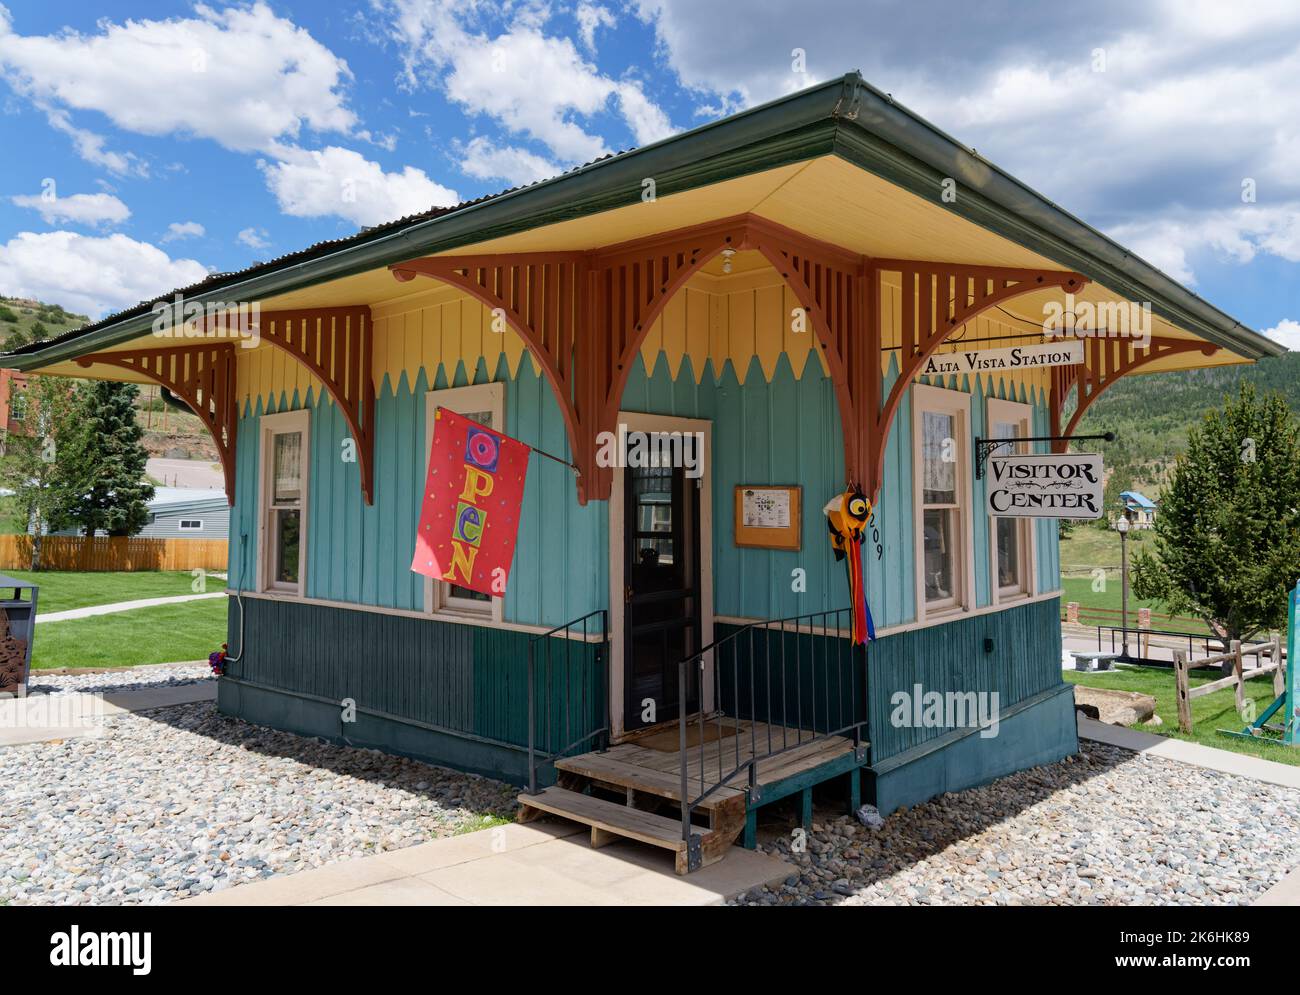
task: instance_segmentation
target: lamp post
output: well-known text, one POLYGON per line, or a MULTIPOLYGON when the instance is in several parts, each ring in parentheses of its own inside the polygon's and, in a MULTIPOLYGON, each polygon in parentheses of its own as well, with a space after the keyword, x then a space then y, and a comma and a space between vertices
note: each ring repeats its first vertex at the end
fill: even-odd
POLYGON ((1121 566, 1122 624, 1123 630, 1121 659, 1128 660, 1128 636, 1127 619, 1128 597, 1127 546, 1127 538, 1130 526, 1126 512, 1117 519, 1115 526, 1121 537, 1121 566))

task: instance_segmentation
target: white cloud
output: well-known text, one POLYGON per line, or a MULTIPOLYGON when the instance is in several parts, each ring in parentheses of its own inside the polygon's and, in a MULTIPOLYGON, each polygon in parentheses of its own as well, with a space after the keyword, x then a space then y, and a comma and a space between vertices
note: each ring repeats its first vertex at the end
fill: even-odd
POLYGON ((148 176, 148 164, 133 153, 112 151, 106 148, 107 141, 103 136, 86 129, 75 126, 67 112, 61 109, 46 107, 42 108, 45 112, 48 123, 56 130, 68 135, 81 158, 114 174, 123 176, 127 175, 148 176))
POLYGON ((249 227, 237 232, 236 241, 256 251, 270 247, 269 233, 264 228, 249 227))
POLYGON ((10 17, 0 15, 0 69, 15 88, 48 110, 53 125, 72 134, 84 156, 120 173, 130 171, 130 160, 102 151, 103 138, 72 126, 68 111, 99 112, 123 130, 146 135, 187 134, 211 139, 237 151, 265 151, 277 140, 294 140, 304 127, 321 132, 351 132, 357 120, 346 104, 343 89, 352 76, 345 62, 291 21, 277 16, 264 2, 218 10, 199 4, 193 17, 156 20, 101 21, 95 35, 66 30, 56 35, 24 36, 14 32, 10 17))
POLYGON ((160 240, 165 243, 195 237, 203 237, 206 233, 205 227, 200 223, 192 221, 169 223, 167 231, 160 240))
POLYGON ((1300 351, 1300 321, 1289 319, 1283 319, 1276 325, 1268 329, 1263 330, 1262 334, 1278 342, 1291 351, 1300 351))
POLYGON ((67 222, 91 226, 103 224, 118 224, 126 220, 131 213, 126 204, 117 197, 107 193, 75 194, 68 197, 48 196, 43 194, 14 196, 10 199, 17 206, 36 209, 47 224, 67 222))
POLYGON ((583 46, 590 52, 595 53, 596 49, 595 36, 596 30, 600 27, 614 28, 617 23, 613 15, 603 6, 583 1, 578 4, 574 15, 579 27, 579 33, 583 46))
POLYGON ((582 121, 617 108, 639 141, 652 140, 672 130, 663 111, 647 99, 637 84, 617 81, 605 75, 583 57, 570 38, 545 35, 543 28, 550 9, 541 5, 511 11, 510 29, 495 35, 469 29, 465 23, 480 13, 476 7, 444 0, 372 0, 377 9, 390 18, 390 35, 401 49, 406 79, 411 86, 424 82, 444 88, 448 98, 471 113, 488 115, 509 132, 543 143, 555 158, 567 165, 599 158, 609 151, 603 138, 582 121))
POLYGON ((1138 7, 1120 0, 1094 0, 1083 35, 1051 5, 1020 5, 1014 33, 980 5, 949 5, 939 32, 926 5, 867 5, 858 23, 839 16, 839 5, 819 0, 750 0, 740 17, 734 5, 702 5, 695 0, 634 0, 634 11, 656 34, 660 54, 707 115, 758 103, 858 67, 866 79, 1032 186, 1112 234, 1143 230, 1142 253, 1177 277, 1194 280, 1196 259, 1206 253, 1235 265, 1263 252, 1294 260, 1300 243, 1300 221, 1287 224, 1276 217, 1300 202, 1300 39, 1300 5, 1284 0, 1226 6, 1213 0, 1165 0, 1138 7), (1242 182, 1249 178, 1258 184, 1258 207, 1273 216, 1264 224, 1241 206, 1242 182), (791 72, 791 50, 807 51, 809 74, 801 79, 791 72), (926 59, 915 58, 917 37, 926 38, 926 59), (1093 64, 1096 49, 1105 57, 1102 72, 1093 64))
POLYGON ((435 182, 422 170, 408 166, 400 172, 385 172, 382 166, 349 149, 330 146, 320 150, 307 150, 285 147, 278 150, 279 161, 264 161, 259 164, 283 212, 298 217, 337 215, 364 226, 382 223, 438 206, 450 206, 460 201, 456 192, 435 182))
POLYGON ((459 160, 460 168, 465 174, 480 179, 501 179, 512 186, 525 185, 558 175, 563 169, 547 159, 520 148, 511 146, 499 146, 481 135, 464 144, 457 143, 452 147, 459 160))
POLYGON ((21 232, 0 247, 0 285, 7 295, 29 297, 61 305, 75 313, 87 313, 95 318, 157 296, 161 290, 189 285, 205 278, 209 271, 194 259, 173 259, 156 246, 123 235, 89 236, 67 231, 43 233, 21 232))
POLYGON ((1262 254, 1271 254, 1290 262, 1300 262, 1300 200, 1278 205, 1248 205, 1226 210, 1169 210, 1161 217, 1113 226, 1108 234, 1180 282, 1194 286, 1197 281, 1193 263, 1196 257, 1237 264, 1247 264, 1262 254))

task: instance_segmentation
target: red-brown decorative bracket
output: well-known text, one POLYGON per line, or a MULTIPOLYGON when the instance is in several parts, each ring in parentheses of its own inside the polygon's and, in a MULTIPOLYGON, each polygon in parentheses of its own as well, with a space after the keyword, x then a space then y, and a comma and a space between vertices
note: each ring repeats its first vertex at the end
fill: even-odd
POLYGON ((1087 282, 1077 273, 872 259, 802 235, 763 218, 745 215, 589 252, 427 257, 392 265, 394 276, 403 282, 424 275, 455 285, 501 315, 538 359, 561 407, 578 473, 579 501, 609 497, 613 471, 594 462, 600 432, 615 432, 623 389, 644 339, 670 299, 712 259, 727 250, 757 250, 778 270, 808 315, 834 384, 844 435, 846 476, 873 495, 879 491, 886 440, 901 398, 917 371, 950 334, 988 309, 1021 294, 1057 287, 1074 292, 1087 282), (880 273, 898 271, 913 294, 904 296, 904 360, 899 380, 882 403, 880 300, 880 273))
POLYGON ((373 381, 373 333, 370 307, 356 306, 261 312, 258 318, 259 333, 264 340, 283 350, 312 372, 339 407, 355 442, 361 487, 365 503, 372 505, 374 498, 373 471, 375 393, 373 381))
POLYGON ((340 408, 355 443, 362 493, 366 504, 373 504, 373 463, 375 394, 373 382, 373 330, 369 305, 292 310, 263 310, 252 315, 253 329, 244 326, 251 316, 222 313, 207 315, 192 322, 191 332, 228 336, 246 346, 251 332, 274 347, 285 352, 314 375, 340 408), (241 323, 238 327, 226 324, 237 317, 241 323))
POLYGON ((186 403, 203 422, 214 440, 223 471, 228 502, 234 505, 235 463, 237 416, 234 344, 225 342, 91 354, 79 357, 76 362, 83 367, 99 364, 112 365, 142 375, 166 388, 186 403))
POLYGON ((1124 376, 1148 364, 1173 355, 1199 351, 1206 356, 1212 356, 1218 349, 1212 344, 1203 341, 1151 338, 1147 347, 1141 347, 1132 339, 1094 337, 1086 340, 1085 364, 1053 368, 1049 401, 1052 421, 1052 435, 1063 438, 1052 446, 1056 452, 1064 452, 1068 444, 1084 414, 1103 392, 1124 376), (1070 390, 1078 386, 1078 403, 1065 429, 1061 430, 1061 416, 1070 390))
MULTIPOLYGON (((872 273, 871 286, 876 304, 870 308, 866 335, 872 351, 879 355, 881 340, 879 302, 883 293, 882 274, 891 271, 901 275, 901 346, 899 375, 883 402, 873 406, 877 412, 873 429, 867 433, 864 450, 858 458, 868 473, 861 481, 868 495, 877 495, 883 481, 883 467, 890 428, 903 396, 928 359, 940 348, 948 336, 990 309, 1021 295, 1053 288, 1076 294, 1089 281, 1076 272, 930 263, 906 260, 876 259, 871 262, 872 273)), ((877 377, 870 377, 867 385, 881 383, 877 377)))

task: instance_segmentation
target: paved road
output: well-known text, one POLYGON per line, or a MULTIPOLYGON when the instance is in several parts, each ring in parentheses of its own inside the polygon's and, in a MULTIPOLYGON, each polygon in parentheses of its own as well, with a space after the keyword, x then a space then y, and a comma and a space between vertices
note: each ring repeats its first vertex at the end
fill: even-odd
POLYGON ((147 461, 146 469, 147 474, 155 479, 162 481, 165 486, 172 487, 221 490, 224 486, 224 479, 218 466, 203 460, 185 460, 158 458, 152 458, 147 461))

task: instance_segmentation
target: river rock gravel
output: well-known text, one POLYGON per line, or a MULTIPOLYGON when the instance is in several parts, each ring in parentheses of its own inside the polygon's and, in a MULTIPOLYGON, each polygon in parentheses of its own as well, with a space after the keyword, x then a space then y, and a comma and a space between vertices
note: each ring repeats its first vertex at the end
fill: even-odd
POLYGON ((28 694, 94 693, 151 688, 188 686, 215 679, 208 664, 203 662, 148 665, 116 670, 105 670, 93 673, 62 674, 41 670, 31 670, 29 677, 28 694))
POLYGON ((733 903, 743 905, 1149 905, 1247 905, 1300 863, 1300 791, 1084 741, 1078 757, 1010 775, 985 786, 941 797, 891 814, 875 832, 828 808, 803 840, 786 825, 759 835, 762 848, 795 864, 784 885, 752 891, 733 903))
MULTIPOLYGON (((113 717, 106 721, 106 736, 0 748, 0 905, 160 903, 357 856, 401 848, 482 825, 488 816, 511 817, 515 790, 502 783, 373 751, 337 746, 256 726, 217 713, 213 704, 206 702, 113 717)), ((92 690, 103 675, 83 675, 80 690, 92 690)))

